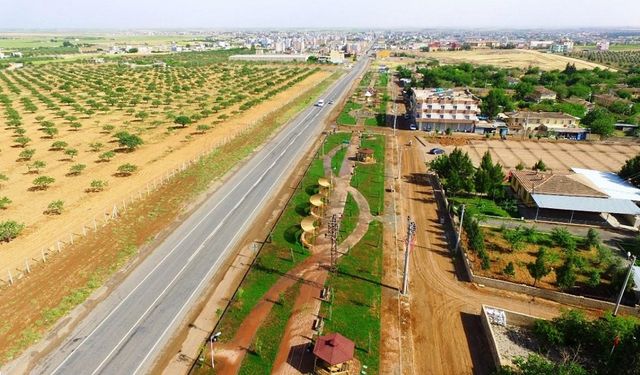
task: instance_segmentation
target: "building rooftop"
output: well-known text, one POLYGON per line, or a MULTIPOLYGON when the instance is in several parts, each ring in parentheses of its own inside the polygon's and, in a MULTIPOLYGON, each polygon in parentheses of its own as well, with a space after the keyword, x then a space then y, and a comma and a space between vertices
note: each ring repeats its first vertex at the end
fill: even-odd
POLYGON ((517 119, 536 118, 543 118, 566 119, 578 119, 577 117, 561 112, 555 112, 533 111, 515 111, 513 112, 508 112, 504 114, 509 118, 517 119))
POLYGON ((640 215, 640 208, 631 201, 623 199, 601 198, 578 196, 550 195, 544 194, 532 194, 533 199, 539 208, 572 211, 616 214, 627 215, 640 215))
POLYGON ((346 362, 354 358, 355 345, 354 342, 337 333, 333 333, 325 336, 318 337, 313 352, 315 356, 323 360, 332 366, 346 362))
POLYGON ((559 195, 566 196, 594 197, 595 198, 608 198, 608 195, 598 190, 595 186, 591 186, 588 180, 576 174, 556 174, 549 172, 542 172, 528 170, 524 171, 511 171, 512 176, 517 179, 526 191, 532 194, 559 195))
POLYGON ((587 169, 575 168, 571 168, 575 173, 582 176, 592 184, 612 198, 630 200, 636 202, 640 202, 640 190, 630 183, 624 180, 614 173, 587 169))

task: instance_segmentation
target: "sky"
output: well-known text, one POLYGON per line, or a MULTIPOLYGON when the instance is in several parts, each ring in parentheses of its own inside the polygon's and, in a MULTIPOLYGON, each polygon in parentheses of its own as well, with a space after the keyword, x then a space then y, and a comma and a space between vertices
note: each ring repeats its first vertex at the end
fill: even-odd
POLYGON ((413 0, 390 1, 368 0, 138 0, 0 0, 0 29, 132 29, 155 28, 209 28, 213 29, 244 28, 362 28, 366 29, 403 28, 490 28, 494 29, 515 28, 634 27, 640 28, 640 1, 634 0, 413 0))

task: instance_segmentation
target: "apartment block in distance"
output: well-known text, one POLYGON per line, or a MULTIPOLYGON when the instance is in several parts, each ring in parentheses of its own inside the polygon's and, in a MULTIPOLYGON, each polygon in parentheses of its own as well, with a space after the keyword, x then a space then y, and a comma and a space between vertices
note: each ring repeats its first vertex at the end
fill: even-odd
POLYGON ((426 131, 443 132, 449 130, 455 132, 473 132, 476 124, 478 123, 478 116, 480 112, 478 99, 468 92, 464 90, 424 89, 426 90, 414 90, 411 98, 414 118, 419 129, 426 131))

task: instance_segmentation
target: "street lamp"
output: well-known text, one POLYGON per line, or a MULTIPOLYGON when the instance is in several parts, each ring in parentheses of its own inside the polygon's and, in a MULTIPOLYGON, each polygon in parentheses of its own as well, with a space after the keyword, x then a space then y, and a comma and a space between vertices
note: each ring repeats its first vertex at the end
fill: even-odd
POLYGON ((211 364, 212 370, 214 367, 214 356, 213 343, 218 341, 218 340, 222 333, 220 331, 210 336, 210 342, 211 360, 211 364))

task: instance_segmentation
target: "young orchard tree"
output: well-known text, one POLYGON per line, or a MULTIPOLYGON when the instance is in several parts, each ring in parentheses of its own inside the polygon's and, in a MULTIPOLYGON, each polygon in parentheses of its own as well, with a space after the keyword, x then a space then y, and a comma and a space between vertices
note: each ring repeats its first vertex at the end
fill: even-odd
POLYGON ((115 128, 115 126, 113 125, 103 125, 102 128, 103 132, 107 133, 111 133, 115 128))
POLYGON ((90 188, 86 190, 89 192, 98 192, 102 191, 106 188, 108 184, 106 181, 102 180, 92 180, 90 184, 90 188))
POLYGON ((139 146, 143 144, 142 140, 139 136, 125 132, 120 132, 115 135, 116 139, 117 138, 119 145, 125 148, 129 151, 133 151, 139 146))
POLYGON ((108 151, 99 155, 99 160, 102 161, 107 162, 111 160, 111 159, 115 157, 115 152, 113 151, 108 151))
POLYGON ((40 176, 36 178, 35 178, 32 183, 35 190, 46 190, 51 184, 55 182, 55 179, 51 177, 47 176, 40 176))
POLYGON ((31 140, 30 138, 21 136, 21 137, 16 138, 15 141, 17 144, 24 148, 31 140))
POLYGON ((135 165, 130 163, 126 163, 119 166, 117 170, 118 171, 118 175, 125 176, 129 176, 137 171, 138 167, 135 165))
POLYGON ((143 122, 150 116, 149 113, 148 113, 144 111, 140 111, 135 114, 135 118, 139 119, 142 123, 143 122))
POLYGON ((22 231, 24 229, 24 225, 12 220, 8 220, 0 223, 0 241, 8 242, 13 239, 17 237, 22 231))
POLYGON ((56 141, 52 143, 51 148, 52 150, 56 150, 57 151, 65 149, 68 145, 68 143, 64 141, 56 141))
POLYGON ((184 115, 180 115, 175 118, 174 121, 175 124, 179 125, 184 128, 185 127, 191 123, 192 121, 190 117, 184 115))
POLYGON ((21 136, 25 134, 26 134, 26 129, 22 128, 23 127, 19 127, 14 130, 14 132, 15 134, 21 136))
POLYGON ((27 161, 31 160, 31 159, 35 153, 35 149, 27 149, 22 151, 21 151, 19 155, 19 159, 27 161))
POLYGON ((78 150, 74 148, 67 148, 69 149, 65 149, 64 154, 69 157, 69 159, 73 160, 78 154, 78 150))
POLYGON ((75 131, 79 130, 82 126, 83 125, 79 122, 75 121, 69 124, 70 127, 75 131))
POLYGON ((546 248, 541 247, 537 253, 535 261, 527 264, 527 268, 530 274, 534 279, 533 287, 535 287, 538 281, 549 274, 551 270, 550 266, 548 264, 546 253, 546 248))
POLYGON ((84 164, 75 164, 70 167, 70 172, 67 174, 71 176, 76 176, 81 174, 86 168, 86 165, 84 164))
POLYGON ((53 139, 55 135, 59 134, 58 133, 58 129, 54 127, 46 127, 48 128, 43 128, 42 131, 45 134, 51 139, 53 139))
POLYGON ((0 209, 2 209, 2 210, 6 209, 8 205, 12 203, 12 202, 8 197, 4 196, 2 197, 0 197, 0 209))
POLYGON ((93 152, 98 152, 102 150, 104 146, 104 144, 96 141, 89 144, 90 150, 93 152))
POLYGON ((61 215, 64 210, 64 201, 60 200, 54 200, 48 204, 47 209, 44 214, 53 215, 61 215))
POLYGON ((2 186, 2 182, 4 182, 9 181, 9 179, 7 175, 3 173, 0 173, 0 186, 2 186))
POLYGON ((29 172, 34 171, 35 173, 39 173, 42 168, 46 167, 46 162, 39 160, 37 160, 32 163, 28 165, 27 164, 28 170, 29 172))
POLYGON ((196 127, 196 130, 202 134, 206 133, 210 128, 210 126, 205 124, 201 124, 196 127))

